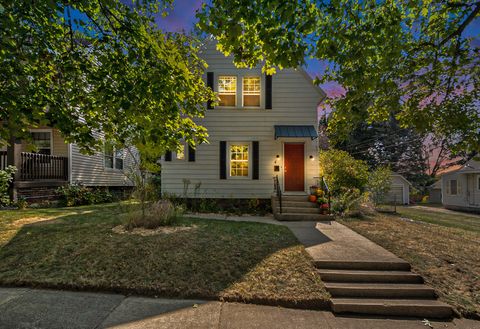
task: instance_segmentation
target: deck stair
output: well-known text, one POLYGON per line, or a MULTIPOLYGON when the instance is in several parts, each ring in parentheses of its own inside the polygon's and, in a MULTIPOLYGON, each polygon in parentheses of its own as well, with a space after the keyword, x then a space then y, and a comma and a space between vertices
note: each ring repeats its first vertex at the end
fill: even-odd
POLYGON ((280 202, 278 197, 274 195, 272 198, 272 207, 275 219, 283 221, 328 221, 333 219, 333 216, 325 214, 321 214, 319 208, 315 203, 308 201, 308 195, 281 195, 281 211, 280 208, 280 202))
POLYGON ((437 300, 437 296, 434 290, 423 283, 422 277, 410 271, 410 265, 406 262, 401 261, 393 262, 372 262, 350 261, 339 262, 323 261, 316 261, 315 265, 327 289, 332 296, 331 302, 333 311, 337 313, 351 313, 390 316, 401 316, 431 318, 447 318, 453 316, 453 310, 451 306, 437 300))

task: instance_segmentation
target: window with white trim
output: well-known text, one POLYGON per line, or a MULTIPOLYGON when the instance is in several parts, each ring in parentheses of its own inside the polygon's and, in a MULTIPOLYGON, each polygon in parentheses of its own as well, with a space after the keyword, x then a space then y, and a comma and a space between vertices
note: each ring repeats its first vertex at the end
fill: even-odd
POLYGON ((31 134, 32 138, 32 142, 35 147, 35 153, 43 154, 48 155, 52 155, 52 136, 50 131, 32 131, 31 134))
POLYGON ((260 107, 260 77, 256 76, 251 76, 249 77, 244 77, 242 85, 243 101, 243 107, 260 107))
POLYGON ((177 150, 176 155, 176 159, 179 160, 184 160, 185 158, 185 145, 183 144, 181 144, 177 150))
POLYGON ((450 195, 456 195, 460 194, 460 185, 458 181, 459 180, 453 179, 447 181, 447 194, 450 195))
POLYGON ((249 177, 249 144, 231 144, 229 147, 229 151, 230 177, 249 177))
POLYGON ((113 144, 109 142, 105 142, 104 147, 104 164, 105 168, 115 169, 122 170, 124 169, 124 153, 125 153, 124 149, 116 149, 113 144))
POLYGON ((236 106, 237 86, 237 76, 227 76, 223 75, 218 77, 218 94, 220 99, 219 106, 232 107, 236 106))

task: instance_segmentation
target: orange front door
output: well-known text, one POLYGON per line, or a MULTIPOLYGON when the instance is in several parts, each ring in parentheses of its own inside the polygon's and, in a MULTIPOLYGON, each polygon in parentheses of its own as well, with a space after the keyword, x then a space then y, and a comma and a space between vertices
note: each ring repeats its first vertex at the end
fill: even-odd
POLYGON ((284 185, 285 191, 304 191, 304 144, 294 144, 284 143, 284 185))

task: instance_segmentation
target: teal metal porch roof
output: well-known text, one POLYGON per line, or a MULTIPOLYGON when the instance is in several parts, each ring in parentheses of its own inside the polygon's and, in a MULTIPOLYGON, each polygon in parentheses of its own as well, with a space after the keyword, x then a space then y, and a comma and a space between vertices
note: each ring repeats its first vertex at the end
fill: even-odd
POLYGON ((275 140, 282 137, 287 138, 297 138, 308 137, 312 139, 312 140, 318 138, 318 134, 313 125, 275 125, 275 140))

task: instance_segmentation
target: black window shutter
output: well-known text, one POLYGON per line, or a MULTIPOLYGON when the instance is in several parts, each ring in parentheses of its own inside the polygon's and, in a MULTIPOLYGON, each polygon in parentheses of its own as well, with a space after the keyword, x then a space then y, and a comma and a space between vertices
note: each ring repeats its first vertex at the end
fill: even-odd
POLYGON ((220 141, 220 179, 226 179, 226 160, 227 156, 226 151, 227 153, 226 146, 226 141, 220 141))
POLYGON ((188 161, 191 162, 195 162, 196 150, 192 147, 189 145, 188 146, 188 161))
POLYGON ((165 161, 172 161, 172 153, 171 151, 167 151, 165 154, 165 161))
POLYGON ((258 180, 259 178, 259 142, 257 141, 253 141, 252 144, 252 166, 253 164, 252 173, 252 179, 254 180, 258 180))
POLYGON ((272 109, 272 75, 266 75, 265 80, 266 78, 265 95, 265 109, 272 109))
MULTIPOLYGON (((214 73, 212 72, 207 72, 207 87, 211 88, 212 92, 214 89, 214 73)), ((207 103, 207 109, 213 109, 213 103, 210 99, 207 103)))

